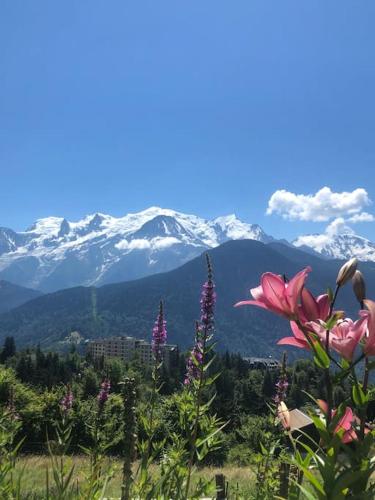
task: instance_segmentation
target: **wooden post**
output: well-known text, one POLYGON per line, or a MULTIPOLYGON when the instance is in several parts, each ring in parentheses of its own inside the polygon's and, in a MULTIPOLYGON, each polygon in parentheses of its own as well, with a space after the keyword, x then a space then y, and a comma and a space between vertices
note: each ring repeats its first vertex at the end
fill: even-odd
POLYGON ((227 498, 226 491, 226 485, 225 476, 222 474, 217 474, 215 475, 216 489, 217 493, 216 498, 218 500, 224 500, 227 498))
POLYGON ((289 487, 289 483, 290 465, 284 462, 282 462, 279 467, 279 494, 282 498, 286 498, 288 497, 289 487))

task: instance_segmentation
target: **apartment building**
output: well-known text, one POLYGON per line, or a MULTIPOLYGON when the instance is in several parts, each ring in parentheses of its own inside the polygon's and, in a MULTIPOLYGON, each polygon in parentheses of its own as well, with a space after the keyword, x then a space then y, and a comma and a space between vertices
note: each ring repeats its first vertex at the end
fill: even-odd
MULTIPOLYGON (((126 362, 130 361, 137 357, 141 363, 150 366, 154 363, 152 344, 144 340, 140 340, 133 337, 123 336, 113 337, 93 340, 86 343, 86 347, 87 353, 91 354, 94 358, 102 357, 107 358, 114 357, 119 358, 126 362)), ((168 369, 178 357, 178 346, 167 344, 162 346, 161 353, 164 364, 168 369)))

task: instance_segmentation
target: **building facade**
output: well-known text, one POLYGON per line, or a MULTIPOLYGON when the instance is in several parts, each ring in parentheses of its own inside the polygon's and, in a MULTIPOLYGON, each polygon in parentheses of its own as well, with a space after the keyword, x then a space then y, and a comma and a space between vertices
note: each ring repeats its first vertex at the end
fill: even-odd
MULTIPOLYGON (((86 351, 94 358, 98 358, 102 357, 107 358, 119 358, 127 363, 137 357, 143 365, 151 366, 154 362, 152 344, 144 340, 140 340, 133 337, 123 336, 92 340, 87 342, 86 347, 86 351)), ((165 344, 161 349, 161 354, 165 367, 169 369, 173 364, 174 360, 178 359, 178 349, 176 345, 165 344)))
POLYGON ((281 365, 279 361, 272 358, 267 358, 247 357, 242 358, 250 365, 250 368, 255 369, 263 369, 274 370, 279 369, 281 365))

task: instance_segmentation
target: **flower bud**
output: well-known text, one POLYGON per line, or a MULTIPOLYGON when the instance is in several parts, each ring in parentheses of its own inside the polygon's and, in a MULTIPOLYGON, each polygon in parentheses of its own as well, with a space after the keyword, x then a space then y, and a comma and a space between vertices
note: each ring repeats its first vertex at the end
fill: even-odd
POLYGON ((283 427, 288 431, 290 430, 290 414, 288 409, 285 403, 282 400, 278 406, 277 410, 278 416, 279 419, 283 427))
POLYGON ((352 258, 343 265, 339 271, 337 276, 336 283, 338 286, 342 286, 346 284, 353 276, 357 268, 357 266, 358 262, 356 258, 352 258))
POLYGON ((366 287, 364 278, 362 273, 358 270, 357 270, 354 275, 352 279, 352 284, 354 293, 359 303, 361 303, 365 300, 366 296, 366 287))

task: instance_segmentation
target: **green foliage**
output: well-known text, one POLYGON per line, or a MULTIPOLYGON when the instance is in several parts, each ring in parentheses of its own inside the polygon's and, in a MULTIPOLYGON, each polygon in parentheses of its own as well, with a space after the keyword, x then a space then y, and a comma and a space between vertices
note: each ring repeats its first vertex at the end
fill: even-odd
POLYGON ((17 442, 17 435, 21 424, 18 416, 14 411, 12 407, 0 409, 0 498, 6 500, 15 498, 19 498, 19 493, 21 485, 22 475, 16 479, 14 475, 17 454, 19 449, 22 444, 22 440, 17 442))
POLYGON ((237 466, 241 467, 245 467, 250 465, 254 463, 254 451, 245 443, 239 443, 241 444, 236 444, 231 447, 228 454, 228 462, 237 466))
POLYGON ((261 453, 261 443, 265 440, 265 436, 270 436, 278 434, 277 428, 275 426, 274 419, 271 415, 264 416, 246 415, 242 415, 240 421, 240 425, 236 432, 238 441, 245 443, 249 450, 257 453, 261 453))

